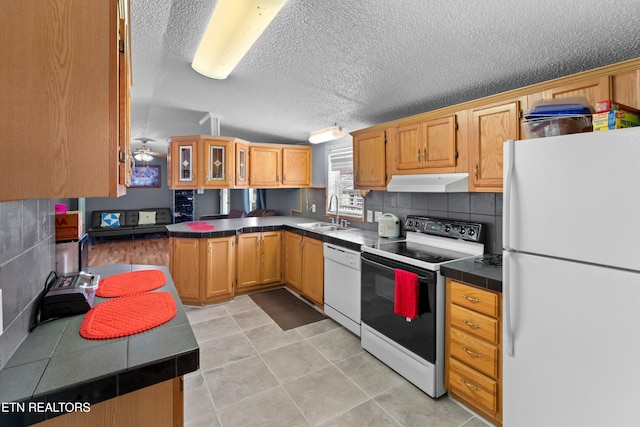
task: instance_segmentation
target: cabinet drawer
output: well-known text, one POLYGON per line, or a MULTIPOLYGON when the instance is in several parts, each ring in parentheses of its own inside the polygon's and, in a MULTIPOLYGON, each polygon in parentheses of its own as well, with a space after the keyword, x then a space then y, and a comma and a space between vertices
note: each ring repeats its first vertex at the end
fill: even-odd
POLYGON ((497 319, 492 318, 464 308, 454 304, 451 304, 451 325, 460 329, 461 330, 473 335, 484 339, 496 344, 499 344, 499 329, 497 319))
POLYGON ((449 352, 451 356, 481 372, 495 379, 498 377, 498 351, 497 346, 491 345, 468 334, 456 328, 450 328, 450 333, 449 352))
POLYGON ((494 293, 463 284, 452 280, 450 289, 451 293, 451 299, 452 303, 468 308, 493 317, 498 317, 500 308, 499 305, 499 295, 494 293))
POLYGON ((454 359, 449 358, 449 386, 450 390, 478 406, 480 408, 495 414, 498 410, 498 382, 487 377, 468 367, 454 359))

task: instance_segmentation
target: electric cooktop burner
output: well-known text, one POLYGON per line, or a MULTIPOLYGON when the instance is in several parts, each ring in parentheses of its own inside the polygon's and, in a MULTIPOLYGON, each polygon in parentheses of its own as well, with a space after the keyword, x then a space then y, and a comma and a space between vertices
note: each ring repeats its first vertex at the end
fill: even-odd
POLYGON ((385 243, 378 246, 379 249, 385 252, 391 253, 431 263, 440 263, 456 259, 456 257, 448 256, 441 253, 443 251, 435 252, 436 249, 423 245, 405 241, 385 243))
POLYGON ((406 235, 405 239, 379 243, 371 246, 363 246, 361 251, 430 270, 437 271, 440 264, 455 260, 482 255, 484 248, 482 243, 483 231, 483 224, 454 220, 408 215, 403 228, 406 235))

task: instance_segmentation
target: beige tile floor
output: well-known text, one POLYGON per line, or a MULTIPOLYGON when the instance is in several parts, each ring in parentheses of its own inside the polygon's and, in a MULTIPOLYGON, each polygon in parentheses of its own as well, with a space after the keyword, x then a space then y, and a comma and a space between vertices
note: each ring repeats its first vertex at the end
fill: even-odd
POLYGON ((392 426, 487 427, 484 422, 446 396, 435 401, 361 348, 358 338, 330 319, 284 331, 247 296, 240 296, 229 302, 206 307, 186 307, 187 314, 200 345, 200 370, 185 376, 185 421, 187 427, 221 426, 225 427, 268 426, 280 427, 299 426, 329 426, 333 427, 392 426))

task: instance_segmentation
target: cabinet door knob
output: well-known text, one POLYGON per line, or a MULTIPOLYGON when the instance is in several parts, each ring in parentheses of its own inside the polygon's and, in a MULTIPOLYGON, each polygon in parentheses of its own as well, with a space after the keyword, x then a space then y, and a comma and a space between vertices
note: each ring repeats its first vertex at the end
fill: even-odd
POLYGON ((427 158, 427 153, 426 148, 423 148, 423 160, 426 164, 427 158))

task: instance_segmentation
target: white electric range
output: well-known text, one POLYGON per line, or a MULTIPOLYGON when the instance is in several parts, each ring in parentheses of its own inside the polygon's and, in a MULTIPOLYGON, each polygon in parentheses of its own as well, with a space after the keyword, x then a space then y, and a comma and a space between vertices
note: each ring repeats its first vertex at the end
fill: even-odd
POLYGON ((403 228, 406 236, 404 240, 381 243, 362 247, 361 280, 361 343, 363 348, 385 363, 432 397, 436 398, 444 394, 444 340, 445 278, 438 273, 443 263, 478 256, 484 253, 483 235, 484 227, 481 223, 408 215, 403 228), (394 312, 395 288, 395 269, 404 270, 418 275, 419 293, 419 315, 410 321, 394 312))

